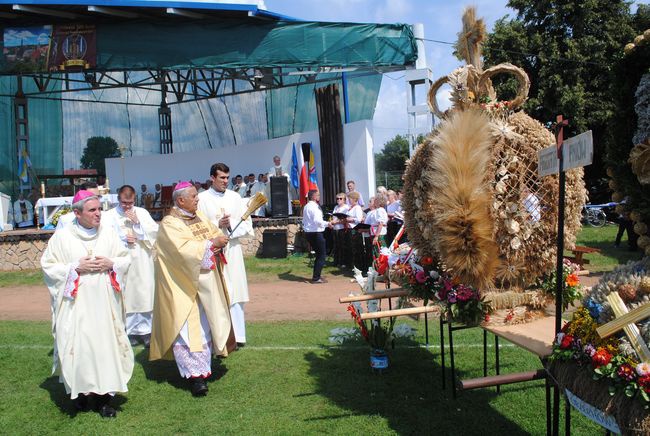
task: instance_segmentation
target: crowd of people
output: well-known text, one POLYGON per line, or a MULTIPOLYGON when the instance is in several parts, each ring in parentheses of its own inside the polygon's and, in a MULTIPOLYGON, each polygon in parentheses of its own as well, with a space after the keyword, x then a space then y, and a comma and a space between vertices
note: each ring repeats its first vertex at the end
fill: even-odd
POLYGON ((180 376, 189 380, 189 388, 193 396, 205 396, 209 390, 206 380, 211 374, 212 356, 224 356, 246 343, 244 305, 249 300, 246 273, 240 239, 252 236, 251 219, 241 220, 248 203, 229 188, 230 170, 226 164, 216 163, 210 169, 210 187, 200 193, 191 182, 178 182, 173 189, 173 209, 157 224, 145 208, 137 206, 136 189, 126 184, 117 190, 119 205, 115 208, 103 213, 97 186, 86 186, 73 197, 72 212, 62 216, 41 260, 44 276, 51 296, 54 343, 53 368, 79 411, 89 410, 91 402, 102 417, 115 417, 117 412, 110 402, 115 393, 126 392, 134 367, 133 346, 142 343, 149 349, 149 360, 166 359, 175 360, 180 376))
POLYGON ((336 205, 327 221, 320 205, 320 193, 316 191, 309 191, 308 196, 309 201, 303 210, 303 228, 306 238, 315 254, 314 266, 311 281, 315 283, 326 283, 321 274, 328 252, 332 255, 334 264, 342 268, 356 268, 365 273, 382 248, 393 241, 403 223, 401 200, 401 193, 389 190, 382 186, 378 187, 375 195, 370 198, 366 209, 362 196, 356 189, 355 181, 349 180, 347 184, 347 192, 336 194, 336 205))

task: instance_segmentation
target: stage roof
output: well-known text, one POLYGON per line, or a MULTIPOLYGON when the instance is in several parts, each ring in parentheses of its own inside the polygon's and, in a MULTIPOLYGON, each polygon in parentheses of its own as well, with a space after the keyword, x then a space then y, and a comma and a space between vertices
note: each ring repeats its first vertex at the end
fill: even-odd
POLYGON ((410 26, 405 24, 369 24, 296 21, 249 4, 151 1, 100 0, 92 3, 72 0, 28 1, 17 3, 0 0, 0 30, 4 36, 0 45, 4 54, 0 60, 0 74, 51 72, 59 67, 51 59, 40 59, 32 54, 39 49, 43 58, 49 41, 54 40, 59 28, 81 26, 95 41, 87 45, 93 56, 87 71, 118 71, 207 68, 361 68, 376 72, 389 71, 413 65, 417 57, 415 42, 410 26))

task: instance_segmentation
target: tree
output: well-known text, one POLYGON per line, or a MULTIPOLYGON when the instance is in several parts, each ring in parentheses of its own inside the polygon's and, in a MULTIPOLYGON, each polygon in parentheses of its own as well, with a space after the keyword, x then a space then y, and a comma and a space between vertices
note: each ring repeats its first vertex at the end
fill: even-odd
POLYGON ((383 150, 379 153, 375 153, 375 161, 376 171, 380 172, 387 171, 403 171, 406 161, 409 157, 409 145, 408 140, 405 136, 397 135, 395 137, 384 144, 383 150))
MULTIPOLYGON (((375 154, 375 167, 377 184, 386 184, 388 189, 400 189, 402 185, 401 177, 405 169, 406 162, 409 158, 409 143, 407 137, 398 134, 392 139, 385 143, 382 152, 375 154), (388 175, 385 173, 393 173, 388 175)), ((420 135, 415 142, 419 143, 423 142, 424 137, 420 135)))
POLYGON ((117 143, 112 137, 91 137, 87 140, 87 144, 80 160, 82 169, 96 169, 99 174, 105 175, 105 158, 121 157, 121 153, 117 143))
MULTIPOLYGON (((529 98, 524 108, 532 116, 542 122, 554 121, 556 114, 562 114, 571 121, 565 138, 592 129, 594 134, 594 164, 586 168, 588 183, 604 176, 602 157, 608 141, 613 139, 608 135, 614 114, 618 111, 611 85, 618 79, 613 75, 614 67, 622 58, 624 45, 632 39, 637 33, 629 2, 620 0, 510 0, 508 6, 517 12, 516 18, 511 19, 507 16, 497 21, 485 47, 485 65, 490 66, 505 62, 510 62, 523 68, 530 77, 531 83, 529 98)), ((494 81, 500 99, 509 98, 514 88, 513 81, 501 78, 494 81)))

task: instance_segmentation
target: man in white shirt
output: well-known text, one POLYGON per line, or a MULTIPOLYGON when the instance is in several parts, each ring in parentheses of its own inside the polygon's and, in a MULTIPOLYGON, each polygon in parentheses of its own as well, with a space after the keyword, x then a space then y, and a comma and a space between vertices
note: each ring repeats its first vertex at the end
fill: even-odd
POLYGON ((320 201, 320 192, 315 190, 310 190, 308 194, 309 201, 303 209, 303 229, 305 233, 305 237, 316 254, 311 282, 315 284, 326 283, 321 276, 322 269, 325 263, 326 255, 326 245, 323 233, 326 228, 332 226, 328 222, 323 220, 323 213, 318 202, 320 201))
POLYGON ((246 184, 242 182, 242 176, 240 175, 236 175, 233 181, 232 188, 232 190, 241 196, 242 192, 245 188, 246 184))
POLYGON ((204 214, 211 222, 229 236, 229 241, 224 250, 226 262, 223 268, 224 278, 227 286, 230 299, 230 310, 235 339, 239 346, 244 346, 246 339, 244 304, 249 301, 249 295, 246 272, 241 244, 242 239, 249 238, 254 236, 251 218, 246 219, 237 227, 246 208, 247 199, 242 199, 237 193, 227 189, 230 170, 225 163, 215 163, 210 170, 212 183, 211 188, 199 194, 198 210, 204 214))
MULTIPOLYGON (((346 193, 347 197, 352 192, 357 192, 359 195, 359 199, 357 203, 362 209, 366 206, 365 205, 363 198, 360 192, 356 191, 356 185, 354 181, 353 180, 349 180, 346 184, 348 190, 346 193)), ((349 200, 348 201, 348 206, 352 206, 349 200)))
POLYGON ((33 216, 33 206, 31 202, 25 198, 23 192, 20 192, 18 199, 13 203, 14 222, 18 228, 33 226, 34 225, 33 216))
POLYGON ((129 270, 124 279, 124 288, 123 292, 126 317, 126 331, 132 346, 142 343, 148 348, 151 333, 155 283, 154 274, 153 247, 155 243, 158 231, 158 226, 152 218, 147 210, 134 205, 136 197, 134 188, 129 185, 124 185, 117 190, 118 198, 118 206, 102 214, 102 222, 113 227, 124 246, 129 251, 130 265, 129 270))

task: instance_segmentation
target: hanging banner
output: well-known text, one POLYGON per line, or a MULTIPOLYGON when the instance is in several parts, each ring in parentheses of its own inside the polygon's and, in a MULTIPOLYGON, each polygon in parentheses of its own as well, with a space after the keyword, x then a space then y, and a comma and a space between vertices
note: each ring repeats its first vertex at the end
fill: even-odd
POLYGON ((72 24, 68 25, 59 25, 55 26, 52 34, 52 39, 48 66, 48 70, 53 71, 75 71, 92 68, 96 66, 97 51, 96 48, 96 27, 93 25, 81 24, 72 24))
POLYGON ((5 61, 8 69, 17 72, 41 72, 47 69, 48 59, 53 26, 49 25, 42 26, 33 26, 27 27, 5 28, 3 34, 3 40, 4 48, 3 52, 5 61))

